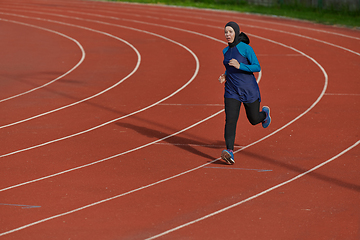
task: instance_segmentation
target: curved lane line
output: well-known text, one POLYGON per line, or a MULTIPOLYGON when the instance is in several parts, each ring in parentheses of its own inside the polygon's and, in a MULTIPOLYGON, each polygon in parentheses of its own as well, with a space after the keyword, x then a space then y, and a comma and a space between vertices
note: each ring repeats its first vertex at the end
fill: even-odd
MULTIPOLYGON (((188 127, 177 132, 162 138, 130 150, 111 156, 103 159, 73 168, 69 169, 46 176, 21 183, 14 185, 1 189, 0 188, 0 192, 1 192, 15 188, 33 183, 50 178, 64 174, 70 172, 77 170, 94 165, 99 163, 104 162, 109 160, 141 149, 165 140, 188 130, 224 112, 224 110, 222 109, 216 113, 204 119, 199 121, 188 127)), ((261 79, 261 74, 259 74, 257 81, 259 83, 261 79)), ((220 159, 219 157, 218 159, 211 161, 214 162, 220 159)), ((200 168, 205 166, 209 164, 205 164, 205 165, 200 166, 200 168)))
MULTIPOLYGON (((12 189, 22 186, 26 185, 57 176, 77 170, 94 165, 100 163, 107 161, 126 154, 139 150, 157 143, 165 140, 186 131, 212 118, 218 115, 224 111, 222 109, 214 114, 208 117, 197 122, 192 125, 181 130, 177 132, 162 138, 146 144, 140 146, 126 151, 106 158, 93 162, 73 168, 60 172, 39 178, 25 182, 15 185, 0 189, 0 193, 1 192, 12 189)), ((161 182, 183 175, 186 173, 193 171, 209 164, 209 163, 202 165, 188 171, 160 181, 161 182)), ((127 193, 122 194, 122 196, 145 188, 149 186, 155 185, 160 182, 157 182, 138 189, 133 190, 127 193)), ((220 159, 218 157, 218 159, 211 161, 214 162, 220 159)))
MULTIPOLYGON (((16 228, 6 232, 0 233, 0 236, 6 235, 47 221, 77 212, 87 208, 95 206, 124 196, 159 184, 170 180, 194 171, 202 168, 219 160, 221 158, 218 158, 210 162, 172 176, 158 181, 132 190, 115 196, 110 198, 104 199, 100 201, 59 214, 16 228)), ((299 50, 281 43, 265 38, 259 37, 262 39, 274 43, 293 50, 303 55, 313 61, 322 71, 325 77, 325 82, 323 90, 318 98, 306 111, 301 114, 296 118, 277 130, 270 134, 257 141, 250 144, 237 151, 238 152, 249 147, 266 139, 293 123, 297 120, 303 116, 313 108, 320 100, 323 96, 326 90, 328 81, 326 72, 320 64, 314 59, 299 50)), ((132 152, 166 139, 176 135, 189 129, 197 125, 214 117, 223 112, 222 110, 182 130, 158 140, 128 151, 115 155, 105 159, 75 168, 72 170, 64 171, 63 173, 72 171, 98 163, 103 162, 118 156, 123 155, 127 153, 132 152)), ((173 230, 169 230, 168 232, 178 230, 177 229, 173 230)), ((292 179, 284 182, 287 183, 292 179)), ((248 202, 250 200, 253 198, 249 198, 248 202)), ((322 166, 320 163, 319 167, 322 166)), ((306 172, 307 174, 310 170, 306 172)), ((31 181, 30 183, 36 181, 31 181)), ((39 181, 43 179, 39 179, 39 181)), ((262 195, 266 193, 262 193, 262 195)))
POLYGON ((73 106, 84 102, 99 96, 112 89, 116 87, 135 73, 139 67, 140 66, 141 58, 140 54, 136 48, 132 45, 126 41, 122 39, 108 33, 81 26, 55 21, 50 21, 46 19, 36 18, 29 17, 20 15, 3 13, 4 12, 0 12, 0 14, 10 15, 13 16, 34 19, 43 21, 47 21, 64 25, 79 28, 98 33, 111 37, 124 43, 133 49, 137 55, 138 59, 138 60, 135 67, 132 72, 122 79, 115 84, 100 92, 96 94, 76 102, 52 110, 41 114, 15 122, 1 126, 0 125, 0 129, 12 126, 28 121, 47 115, 56 112, 73 106))
MULTIPOLYGON (((339 154, 332 158, 301 174, 289 180, 277 185, 249 198, 238 203, 230 206, 225 209, 220 210, 217 212, 208 215, 199 220, 200 219, 194 220, 194 221, 170 230, 159 235, 153 237, 148 239, 152 239, 163 235, 189 225, 196 222, 214 215, 241 204, 247 201, 249 201, 266 193, 280 187, 297 179, 313 171, 330 162, 337 158, 354 147, 360 143, 360 140, 353 145, 339 154)), ((5 234, 10 233, 14 231, 17 231, 30 226, 30 225, 27 225, 22 227, 17 230, 10 231, 5 234)), ((48 220, 61 216, 59 215, 48 218, 48 220)), ((40 220, 39 222, 33 223, 31 226, 40 223, 40 220)), ((102 200, 104 201, 98 202, 98 204, 103 202, 107 200, 102 200)))
MULTIPOLYGON (((110 124, 125 118, 131 116, 149 109, 170 98, 182 90, 190 84, 194 80, 197 75, 199 71, 199 61, 195 53, 194 53, 187 47, 173 40, 168 38, 161 35, 146 31, 119 25, 115 25, 122 28, 128 29, 145 33, 158 37, 173 43, 185 49, 194 57, 196 64, 195 72, 188 82, 172 93, 164 98, 148 106, 118 118, 109 121, 104 123, 80 132, 56 139, 40 144, 26 148, 22 149, 6 154, 0 155, 0 159, 1 158, 12 155, 29 150, 44 146, 56 142, 71 138, 94 130, 110 124)), ((140 55, 136 49, 130 44, 125 41, 128 44, 135 50, 138 55, 139 60, 135 68, 127 77, 123 79, 119 82, 111 87, 93 96, 74 103, 36 116, 37 117, 45 115, 85 101, 90 99, 103 93, 116 86, 126 79, 130 77, 138 68, 140 63, 140 55)), ((75 26, 100 33, 102 33, 108 36, 113 37, 122 41, 124 40, 110 34, 80 26, 64 23, 59 22, 45 19, 47 21, 58 23, 71 26, 75 26)), ((6 125, 5 127, 16 124, 21 122, 17 122, 15 123, 6 125)), ((20 17, 31 18, 26 16, 20 15, 15 15, 20 17)), ((25 121, 27 121, 34 118, 30 118, 25 121)), ((4 127, 4 126, 1 126, 0 129, 4 127)), ((44 20, 43 18, 39 20, 44 20)))
MULTIPOLYGON (((238 19, 242 19, 248 21, 259 22, 263 23, 276 25, 290 27, 294 28, 307 30, 317 32, 329 34, 337 36, 349 38, 357 40, 360 40, 360 38, 358 37, 353 36, 331 31, 322 30, 314 28, 297 26, 298 25, 286 24, 272 21, 247 18, 237 16, 233 16, 238 19)), ((205 9, 200 9, 202 10, 213 11, 211 12, 222 14, 222 12, 239 14, 239 12, 229 11, 225 10, 205 9)), ((112 2, 115 4, 121 4, 126 5, 124 4, 135 6, 139 6, 143 5, 145 7, 151 6, 152 5, 138 3, 112 2)), ((148 16, 148 18, 155 19, 161 19, 179 22, 183 22, 175 20, 156 17, 152 17, 148 16)), ((127 15, 144 17, 145 16, 140 14, 122 13, 127 15)), ((167 15, 173 16, 184 17, 184 15, 171 13, 167 15)), ((107 10, 100 10, 103 12, 113 13, 118 14, 118 12, 111 11, 107 10)), ((162 6, 157 5, 157 7, 165 7, 175 9, 171 6, 164 5, 162 6)), ((204 17, 191 17, 191 18, 195 19, 204 20, 204 17)), ((35 9, 32 7, 28 7, 20 6, 24 9, 35 9)), ((210 14, 213 17, 212 13, 208 14, 202 13, 201 14, 206 16, 208 18, 210 14)), ((214 21, 212 17, 211 19, 206 20, 210 20, 214 21)), ((148 8, 144 11, 148 12, 148 8)), ((69 12, 73 12, 71 11, 66 11, 69 12)), ((190 18, 188 15, 187 18, 190 18)), ((274 17, 277 18, 277 16, 274 17)), ((272 16, 267 16, 270 17, 272 16)))
POLYGON ((281 30, 274 29, 263 27, 256 26, 252 25, 249 25, 243 24, 249 27, 256 28, 265 29, 263 30, 268 30, 276 32, 278 32, 295 36, 300 37, 311 40, 315 41, 332 46, 333 47, 341 49, 347 51, 356 55, 360 56, 360 53, 357 52, 353 50, 346 48, 342 46, 338 45, 328 42, 318 39, 314 38, 299 34, 295 33, 288 32, 281 30))
POLYGON ((210 214, 204 216, 195 220, 189 222, 156 235, 146 239, 146 240, 150 240, 158 238, 180 229, 201 221, 214 216, 221 213, 238 206, 246 202, 250 201, 259 197, 274 190, 292 182, 310 173, 331 162, 338 158, 355 147, 360 144, 360 140, 358 140, 358 141, 349 147, 333 157, 317 165, 309 170, 297 175, 294 177, 288 180, 267 189, 261 192, 243 200, 236 203, 227 207, 221 209, 210 214))
MULTIPOLYGON (((321 94, 316 101, 317 102, 314 102, 310 108, 281 128, 278 129, 269 135, 266 136, 255 142, 254 142, 247 146, 235 152, 235 153, 240 151, 253 145, 271 136, 285 128, 297 120, 304 115, 314 107, 320 100, 324 94, 326 90, 328 81, 326 72, 325 71, 320 64, 319 64, 312 58, 298 50, 281 43, 257 36, 258 37, 266 41, 269 41, 275 44, 278 44, 284 47, 289 48, 300 53, 301 54, 310 59, 322 70, 325 77, 325 82, 323 90, 321 94)), ((27 184, 45 179, 51 177, 55 176, 82 168, 82 166, 78 166, 80 167, 71 169, 58 173, 47 176, 43 178, 36 179, 28 182, 12 186, 2 189, 0 191, 3 191, 27 184)), ((110 157, 105 159, 104 159, 94 162, 93 163, 99 163, 113 158, 114 157, 110 157)), ((0 156, 1 157, 3 157, 17 153, 18 152, 14 152, 9 154, 0 156)), ((118 154, 113 156, 119 156, 124 154, 124 153, 120 153, 120 155, 118 154)), ((224 111, 222 109, 218 114, 224 111)), ((134 150, 130 150, 125 153, 129 152, 134 150)), ((85 166, 89 166, 89 164, 85 165, 82 165, 85 166)), ((218 159, 213 160, 216 161, 220 159, 218 159)), ((37 147, 38 146, 34 146, 33 148, 37 147)), ((170 136, 174 136, 174 133, 173 135, 170 136)), ((155 143, 154 141, 152 144, 155 143)), ((261 75, 258 76, 261 77, 261 75)), ((259 78, 258 81, 260 80, 259 78)), ((25 149, 28 150, 30 149, 25 149)), ((93 165, 92 163, 90 164, 93 165)))
MULTIPOLYGON (((205 9, 200 9, 202 10, 209 11, 209 13, 203 13, 205 12, 199 13, 207 17, 213 17, 210 19, 206 19, 207 20, 213 20, 214 18, 213 13, 223 14, 224 13, 234 13, 235 15, 231 17, 235 17, 246 21, 260 22, 263 23, 276 25, 290 27, 294 28, 301 29, 318 32, 323 33, 330 34, 343 37, 350 38, 357 40, 360 40, 360 38, 355 36, 347 35, 341 33, 323 30, 318 29, 314 28, 304 27, 299 26, 290 24, 286 24, 267 20, 263 20, 247 18, 237 16, 240 12, 233 11, 227 10, 205 9)), ((144 6, 145 8, 149 6, 155 6, 153 5, 139 3, 121 2, 114 2, 114 4, 124 4, 135 6, 144 6)), ((182 15, 182 11, 177 11, 178 13, 179 14, 169 13, 167 15, 180 17, 184 17, 184 15, 182 15)), ((172 6, 164 5, 156 5, 156 7, 160 7, 176 9, 172 6)), ((200 17, 186 16, 188 18, 203 20, 206 18, 200 17)), ((148 12, 148 9, 144 9, 142 10, 148 12)), ((271 17, 273 16, 267 15, 267 17, 271 17)), ((159 14, 163 14, 165 13, 161 13, 157 12, 159 14)), ((276 19, 279 16, 275 16, 276 19)), ((300 23, 303 20, 299 20, 300 23)), ((255 15, 257 14, 253 14, 251 15, 255 15)), ((179 9, 178 7, 175 8, 179 9)), ((185 8, 187 7, 182 7, 185 8)))
MULTIPOLYGON (((119 20, 132 22, 161 27, 168 28, 185 32, 191 33, 197 35, 203 36, 210 39, 221 42, 226 43, 213 37, 189 30, 179 28, 165 25, 157 24, 136 20, 121 18, 110 16, 105 16, 100 14, 84 13, 76 11, 65 11, 71 13, 93 16, 111 19, 115 20, 119 20)), ((270 28, 246 24, 242 24, 242 25, 254 28, 264 29, 265 30, 283 33, 283 34, 287 34, 303 38, 308 39, 322 43, 341 49, 347 51, 356 55, 360 56, 360 53, 342 46, 335 44, 322 40, 291 32, 270 28)), ((198 25, 200 26, 200 24, 184 21, 169 19, 164 19, 164 20, 176 22, 181 22, 187 24, 198 25)), ((43 13, 50 15, 56 15, 56 16, 69 18, 67 15, 43 13)), ((217 27, 212 25, 202 25, 201 26, 206 26, 211 28, 222 29, 221 27, 217 27)), ((42 13, 35 11, 28 11, 34 13, 42 13)), ((116 13, 112 11, 105 11, 109 13, 116 13)), ((96 21, 95 22, 102 23, 104 22, 96 21)), ((210 19, 206 19, 208 20, 217 21, 210 19)), ((93 20, 85 20, 88 21, 95 21, 93 20)), ((342 37, 343 35, 338 34, 342 37)), ((76 17, 69 17, 74 18, 76 17)))
MULTIPOLYGON (((304 115, 312 108, 313 108, 322 97, 327 86, 327 75, 323 68, 313 59, 309 57, 309 58, 317 64, 322 70, 326 78, 324 89, 323 93, 322 93, 314 104, 306 111, 302 114, 300 115, 292 121, 275 131, 271 134, 243 148, 242 149, 244 149, 257 143, 278 132, 284 128, 291 124, 304 115)), ((270 41, 276 44, 279 44, 285 47, 288 47, 288 46, 285 45, 271 40, 256 36, 257 37, 267 41, 270 41)), ((293 48, 289 47, 290 48, 291 49, 297 51, 301 54, 305 56, 308 56, 293 48)), ((240 150, 236 151, 237 152, 241 151, 241 148, 240 150)), ((215 39, 218 41, 222 42, 222 41, 215 39)), ((202 35, 198 33, 196 33, 199 35, 202 35)), ((212 39, 214 38, 210 37, 208 37, 212 39)), ((2 156, 0 156, 0 157, 4 157, 2 156)), ((188 30, 183 30, 186 31, 188 30)), ((191 30, 190 32, 192 32, 191 30)))
MULTIPOLYGON (((295 33, 276 29, 266 27, 262 27, 253 25, 246 24, 242 24, 243 26, 247 26, 249 27, 262 29, 270 31, 279 32, 281 33, 295 36, 311 40, 326 44, 349 52, 354 54, 360 56, 360 53, 345 47, 335 44, 322 40, 314 38, 308 36, 295 33)), ((210 28, 223 29, 222 27, 219 27, 211 25, 201 24, 201 25, 196 23, 185 21, 176 20, 168 19, 162 19, 165 20, 175 22, 181 22, 185 24, 190 24, 200 26, 205 26, 210 28)), ((146 24, 150 24, 152 23, 142 22, 140 23, 146 24)), ((127 21, 132 21, 139 22, 141 21, 133 20, 129 20, 127 21)), ((122 20, 126 20, 128 19, 120 19, 122 20)), ((212 19, 206 19, 208 20, 212 20, 212 19)), ((251 34, 249 33, 249 35, 253 35, 251 34)), ((221 22, 219 21, 217 21, 217 22, 221 22)), ((215 21, 217 20, 213 20, 214 21, 215 21)))
POLYGON ((16 21, 5 19, 0 18, 0 21, 9 22, 22 25, 40 29, 43 30, 56 34, 71 40, 71 41, 75 42, 80 49, 82 53, 82 56, 79 62, 72 68, 68 71, 62 75, 56 78, 45 84, 16 95, 3 99, 0 100, 0 103, 21 96, 45 87, 64 77, 73 71, 79 66, 81 65, 85 58, 85 51, 81 44, 76 40, 62 33, 49 29, 33 25, 16 21))

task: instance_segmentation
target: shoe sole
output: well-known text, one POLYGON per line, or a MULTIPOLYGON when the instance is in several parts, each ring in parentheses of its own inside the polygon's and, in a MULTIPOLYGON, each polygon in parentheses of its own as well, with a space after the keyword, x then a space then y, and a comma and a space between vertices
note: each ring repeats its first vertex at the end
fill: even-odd
POLYGON ((221 158, 222 159, 225 161, 226 161, 227 164, 232 165, 235 163, 234 159, 232 159, 230 154, 228 152, 224 151, 223 153, 222 151, 221 158))

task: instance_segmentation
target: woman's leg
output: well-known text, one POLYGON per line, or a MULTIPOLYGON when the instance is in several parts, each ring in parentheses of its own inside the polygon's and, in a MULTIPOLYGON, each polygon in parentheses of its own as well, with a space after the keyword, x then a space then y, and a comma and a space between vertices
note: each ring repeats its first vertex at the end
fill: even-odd
POLYGON ((264 121, 266 117, 266 113, 264 112, 260 112, 260 104, 259 100, 254 101, 256 102, 250 103, 244 103, 245 108, 248 120, 253 125, 255 125, 264 121))
POLYGON ((227 98, 224 99, 225 105, 225 115, 226 113, 225 127, 224 136, 226 144, 227 149, 232 150, 234 149, 234 144, 236 132, 236 128, 240 110, 241 102, 235 99, 227 98))

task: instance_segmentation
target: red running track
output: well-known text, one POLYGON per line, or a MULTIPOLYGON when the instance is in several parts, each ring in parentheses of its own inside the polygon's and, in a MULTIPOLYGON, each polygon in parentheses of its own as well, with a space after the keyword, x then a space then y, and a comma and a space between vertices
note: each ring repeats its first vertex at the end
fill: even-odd
POLYGON ((0 4, 1 51, 0 64, 0 131, 1 137, 0 166, 0 235, 2 239, 262 239, 360 239, 360 155, 359 118, 360 88, 357 71, 360 66, 360 31, 280 18, 231 12, 136 4, 87 1, 3 0, 0 4), (223 107, 223 86, 216 80, 223 71, 221 50, 225 47, 223 27, 230 20, 237 21, 247 34, 262 66, 262 72, 258 76, 263 104, 271 107, 273 123, 266 129, 248 124, 243 110, 240 115, 236 143, 235 165, 229 166, 218 160, 224 146, 223 135, 224 118, 223 107))

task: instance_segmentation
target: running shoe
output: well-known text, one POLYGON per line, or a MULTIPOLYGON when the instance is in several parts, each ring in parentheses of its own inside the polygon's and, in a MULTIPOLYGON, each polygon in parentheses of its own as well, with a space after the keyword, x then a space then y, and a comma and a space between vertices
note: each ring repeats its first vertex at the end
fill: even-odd
POLYGON ((221 160, 222 158, 225 162, 226 160, 226 163, 231 165, 235 163, 234 159, 234 155, 232 150, 228 149, 229 150, 223 150, 221 154, 221 160))
POLYGON ((266 106, 265 105, 262 109, 262 111, 266 113, 266 117, 262 123, 263 128, 267 128, 270 125, 271 121, 270 112, 270 108, 266 106))

